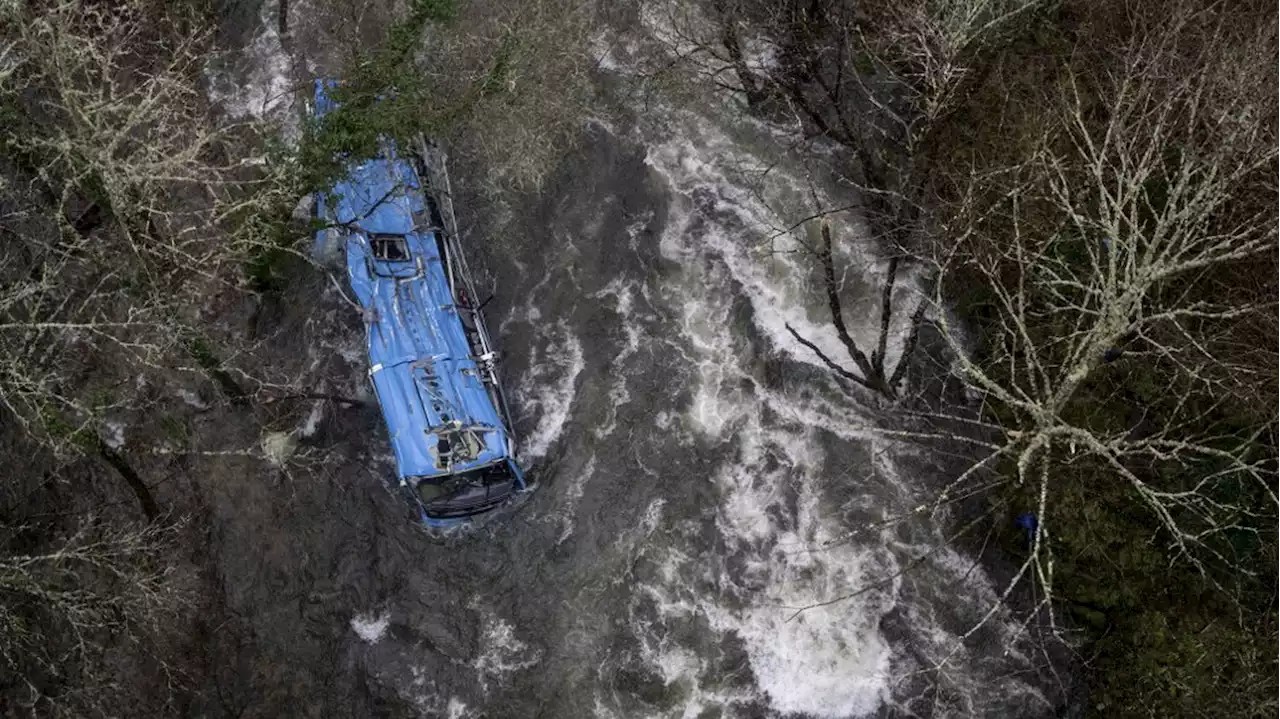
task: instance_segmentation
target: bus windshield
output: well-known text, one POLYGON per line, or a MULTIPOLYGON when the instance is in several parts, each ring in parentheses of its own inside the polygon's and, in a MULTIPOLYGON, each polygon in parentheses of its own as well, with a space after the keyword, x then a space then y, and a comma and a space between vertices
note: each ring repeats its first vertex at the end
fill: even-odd
POLYGON ((422 479, 416 486, 418 497, 426 514, 434 518, 460 517, 479 513, 491 509, 506 500, 515 490, 515 478, 505 460, 496 463, 457 474, 422 479))

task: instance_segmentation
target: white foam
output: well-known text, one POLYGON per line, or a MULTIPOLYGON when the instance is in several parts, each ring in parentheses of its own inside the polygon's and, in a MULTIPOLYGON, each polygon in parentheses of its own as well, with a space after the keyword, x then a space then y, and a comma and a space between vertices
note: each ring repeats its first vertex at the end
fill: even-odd
POLYGON ((778 67, 777 52, 778 48, 773 42, 763 37, 752 37, 745 39, 742 43, 743 57, 745 65, 753 71, 762 73, 778 67))
POLYGON ((461 699, 452 695, 446 690, 442 691, 435 678, 437 669, 425 667, 419 664, 407 663, 408 681, 393 682, 394 687, 400 697, 412 705, 418 717, 440 717, 446 719, 469 719, 480 715, 461 699))
POLYGON ((321 399, 313 402, 312 407, 303 425, 299 430, 299 434, 304 437, 312 437, 317 430, 324 414, 324 403, 321 399))
POLYGON ((660 498, 654 500, 647 506, 646 511, 641 520, 640 526, 644 529, 646 535, 651 533, 656 530, 662 519, 666 501, 660 498))
POLYGON ((519 385, 523 390, 520 397, 523 411, 539 415, 534 429, 523 442, 523 455, 528 461, 542 458, 559 437, 568 418, 576 395, 576 380, 586 366, 581 343, 571 331, 565 321, 561 320, 554 326, 543 356, 534 355, 530 370, 519 385))
MULTIPOLYGON (((788 172, 786 164, 776 165, 762 179, 743 176, 754 168, 773 163, 744 150, 740 144, 705 118, 680 113, 673 141, 650 146, 646 161, 684 201, 674 201, 661 245, 663 255, 688 267, 695 256, 708 250, 727 268, 752 305, 754 321, 774 343, 798 360, 824 367, 812 351, 799 344, 785 327, 789 324, 848 370, 857 371, 834 330, 822 286, 813 280, 813 258, 799 249, 801 241, 811 247, 817 236, 816 223, 786 233, 792 222, 813 212, 804 176, 788 172), (696 196, 714 201, 715 217, 709 217, 690 199, 696 196)), ((866 230, 848 212, 830 216, 838 268, 846 286, 879 287, 886 264, 867 250, 866 230)), ((878 292, 844 293, 844 314, 851 336, 868 355, 878 338, 878 292)), ((887 353, 890 366, 900 349, 908 312, 898 310, 887 353)), ((910 278, 899 278, 897 297, 900 306, 912 295, 910 278)), ((838 207, 841 202, 823 199, 822 207, 838 207)))
POLYGON ((540 661, 541 653, 516 637, 514 627, 497 615, 487 611, 483 613, 483 628, 480 653, 471 665, 479 672, 482 686, 488 692, 490 679, 501 679, 510 674, 534 666, 540 661))
MULTIPOLYGON (((815 606, 894 575, 898 563, 884 545, 836 544, 821 552, 809 549, 830 543, 844 528, 822 512, 823 452, 811 427, 821 427, 853 441, 870 437, 856 406, 823 396, 798 398, 758 386, 742 355, 745 337, 735 334, 733 296, 745 295, 760 334, 795 360, 823 367, 821 361, 791 336, 788 325, 856 372, 831 324, 823 288, 813 281, 812 260, 791 252, 809 236, 777 231, 809 213, 807 183, 782 160, 765 175, 753 170, 777 158, 757 158, 713 122, 695 115, 668 113, 667 141, 650 146, 647 161, 673 191, 659 251, 679 267, 665 291, 668 303, 681 308, 679 321, 687 362, 697 369, 687 419, 706 438, 731 444, 735 450, 711 476, 721 496, 715 522, 731 555, 737 555, 733 570, 671 548, 661 560, 657 584, 643 587, 665 617, 703 616, 715 631, 741 639, 761 693, 777 713, 839 718, 872 714, 890 697, 894 653, 879 628, 880 619, 896 606, 902 583, 895 580, 825 606, 815 606), (762 404, 795 421, 782 429, 762 425, 762 404)), ((652 627, 639 629, 645 658, 669 683, 682 682, 703 704, 725 706, 743 700, 739 695, 698 694, 699 665, 652 627)), ((837 264, 847 283, 878 286, 883 268, 855 217, 831 217, 839 242, 837 264)), ((877 313, 863 311, 868 302, 878 310, 878 291, 847 294, 846 317, 851 335, 865 352, 874 346, 879 327, 877 313)), ((894 336, 889 343, 890 357, 901 340, 894 336)))
MULTIPOLYGON (((670 57, 678 57, 686 61, 703 62, 708 66, 720 68, 723 73, 724 62, 712 53, 705 52, 706 48, 713 47, 721 41, 721 25, 704 14, 696 4, 670 2, 666 3, 645 3, 641 13, 642 23, 653 37, 661 43, 670 57)), ((744 64, 751 70, 762 71, 776 66, 776 44, 762 36, 745 36, 739 38, 744 64)))
POLYGON ((271 432, 263 435, 260 442, 260 448, 264 459, 274 466, 284 469, 297 450, 297 441, 291 432, 271 432))
POLYGON ((209 405, 202 399, 198 393, 186 388, 179 388, 178 393, 184 403, 199 410, 203 410, 208 409, 209 405))
POLYGON ((592 294, 592 298, 601 299, 612 296, 615 301, 615 311, 620 319, 620 323, 626 342, 611 364, 611 383, 607 416, 598 426, 592 429, 597 438, 603 439, 613 433, 617 426, 617 409, 630 402, 631 398, 627 385, 626 361, 639 350, 642 332, 640 327, 630 321, 633 314, 635 283, 615 278, 603 289, 592 294))
POLYGON ((610 34, 602 33, 593 38, 591 52, 596 61, 597 69, 612 71, 619 69, 621 65, 615 55, 613 44, 614 39, 610 34))
POLYGON ((556 515, 561 525, 561 533, 557 539, 556 544, 561 544, 572 536, 575 527, 574 518, 578 506, 585 491, 587 483, 595 473, 596 465, 596 457, 593 452, 582 472, 573 478, 570 482, 558 509, 556 515))
POLYGON ((866 716, 874 711, 888 697, 891 652, 877 625, 887 608, 873 596, 866 601, 850 600, 809 610, 792 619, 795 609, 836 597, 865 578, 861 570, 868 558, 850 550, 819 559, 810 554, 803 560, 792 559, 771 565, 764 597, 756 598, 747 609, 736 612, 714 607, 708 614, 717 628, 733 631, 744 641, 760 691, 768 695, 770 705, 782 713, 801 713, 818 717, 866 716), (836 562, 848 562, 840 571, 833 568, 836 562))
MULTIPOLYGON (((667 712, 648 715, 648 719, 696 719, 709 710, 750 703, 757 698, 753 692, 737 688, 716 686, 703 687, 698 680, 707 669, 707 662, 696 653, 653 631, 641 631, 636 635, 640 642, 640 658, 657 671, 666 686, 676 686, 681 693, 683 705, 679 714, 667 712)), ((640 588, 656 600, 661 614, 665 616, 688 616, 699 612, 696 604, 680 599, 675 599, 652 587, 645 586, 640 588)), ((632 615, 631 619, 633 626, 650 627, 652 623, 632 615)), ((597 699, 597 716, 616 715, 612 712, 602 713, 600 704, 597 699)))
MULTIPOLYGON (((830 521, 822 514, 818 482, 824 455, 808 431, 766 430, 756 417, 743 423, 736 431, 737 455, 728 458, 713 478, 723 497, 715 518, 730 552, 747 555, 735 573, 669 546, 659 562, 658 583, 641 587, 665 617, 703 616, 714 630, 738 637, 744 644, 758 688, 775 711, 818 717, 864 716, 875 711, 889 696, 893 653, 879 630, 879 620, 895 606, 899 582, 827 606, 811 608, 793 618, 797 609, 835 598, 894 572, 894 558, 884 549, 840 545, 824 551, 808 551, 833 539, 830 521), (784 492, 797 491, 796 512, 780 527, 774 513, 786 506, 784 492), (709 596, 701 587, 709 585, 721 588, 709 596)), ((703 690, 697 681, 703 667, 680 646, 642 628, 642 656, 670 683, 681 682, 693 694, 688 706, 698 709, 744 703, 754 699, 740 691, 703 690)))
MULTIPOLYGON (((661 586, 645 587, 664 616, 702 615, 719 632, 735 635, 743 642, 759 689, 776 711, 824 717, 843 717, 873 712, 887 696, 891 653, 879 631, 877 622, 891 602, 876 594, 814 610, 788 622, 796 607, 823 601, 863 576, 863 567, 876 564, 868 554, 845 548, 832 558, 784 551, 826 537, 811 476, 820 464, 822 452, 803 435, 763 431, 751 373, 743 366, 739 339, 732 330, 735 283, 751 300, 756 323, 774 343, 786 349, 795 344, 784 327, 788 323, 817 341, 838 343, 829 327, 808 320, 803 271, 794 262, 751 253, 754 241, 779 222, 770 209, 749 193, 738 189, 721 169, 726 158, 739 151, 696 118, 685 118, 697 131, 672 133, 677 140, 650 147, 647 161, 671 186, 672 200, 659 250, 678 267, 667 301, 681 308, 680 326, 687 362, 697 369, 687 418, 705 438, 734 443, 736 450, 711 477, 722 495, 715 521, 730 551, 747 556, 737 577, 684 556, 672 547, 660 563, 661 586), (790 527, 778 527, 775 516, 788 491, 800 493, 799 511, 790 527), (724 588, 722 596, 703 596, 688 573, 711 574, 710 584, 724 588)), ((642 653, 668 683, 680 682, 700 697, 690 707, 731 704, 743 697, 698 694, 701 665, 686 649, 641 629, 642 653)))
MULTIPOLYGON (((542 277, 527 293, 529 300, 522 308, 522 313, 518 313, 514 306, 500 324, 499 329, 500 334, 507 332, 507 328, 511 322, 524 322, 536 326, 541 318, 541 312, 537 305, 537 300, 540 290, 550 282, 553 273, 545 272, 542 277)), ((525 268, 521 263, 515 262, 517 268, 524 274, 525 268)))
POLYGON ((463 719, 471 715, 466 704, 455 697, 450 697, 446 709, 448 719, 463 719))
POLYGON ((669 56, 684 58, 695 58, 703 54, 704 47, 700 39, 717 37, 715 25, 709 22, 696 6, 688 3, 667 2, 665 3, 645 3, 641 10, 641 21, 648 31, 665 49, 669 56))
MULTIPOLYGON (((746 377, 738 364, 732 336, 727 329, 732 320, 730 304, 722 299, 709 297, 699 300, 695 294, 683 302, 681 322, 682 336, 694 349, 694 356, 686 358, 697 368, 697 380, 689 410, 689 417, 693 425, 707 437, 719 439, 725 434, 726 429, 751 410, 750 402, 745 402, 736 381, 746 377)), ((724 283, 719 268, 712 266, 697 280, 714 286, 724 283)))
POLYGON ((716 627, 734 632, 745 642, 760 689, 768 695, 772 706, 782 712, 804 713, 819 717, 863 716, 874 711, 888 694, 891 651, 878 629, 879 620, 893 605, 893 586, 795 615, 796 609, 832 599, 873 580, 872 572, 893 564, 889 553, 843 545, 821 552, 801 549, 825 544, 831 538, 826 518, 822 516, 816 474, 821 471, 821 450, 809 437, 780 432, 764 433, 755 422, 742 432, 744 451, 730 481, 721 484, 728 496, 720 514, 730 541, 760 540, 762 532, 761 508, 779 505, 779 488, 789 485, 799 493, 794 523, 785 529, 774 527, 770 553, 759 557, 752 580, 764 585, 753 594, 746 610, 712 608, 709 615, 716 627), (763 466, 765 446, 774 458, 778 468, 770 473, 763 466))
POLYGON ((236 82, 227 77, 214 76, 210 78, 209 98, 222 107, 232 117, 238 119, 254 118, 258 120, 271 119, 283 121, 286 138, 296 134, 297 121, 293 111, 294 100, 292 90, 292 60, 285 50, 278 29, 279 0, 268 0, 262 3, 259 15, 261 27, 245 51, 249 70, 243 83, 236 82))
POLYGON ((350 620, 350 626, 363 641, 372 644, 378 643, 384 635, 390 624, 390 612, 384 612, 379 615, 357 615, 350 620))
POLYGON ((109 420, 104 423, 106 432, 103 438, 103 442, 112 449, 119 449, 125 444, 125 430, 127 425, 122 422, 114 420, 109 420))

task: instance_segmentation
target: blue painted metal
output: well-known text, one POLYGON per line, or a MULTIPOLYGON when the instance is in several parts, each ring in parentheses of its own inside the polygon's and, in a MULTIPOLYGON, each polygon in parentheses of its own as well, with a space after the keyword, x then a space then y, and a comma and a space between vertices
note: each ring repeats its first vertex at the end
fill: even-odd
MULTIPOLYGON (((397 465, 399 483, 413 499, 425 524, 433 527, 450 528, 497 507, 527 488, 515 458, 515 444, 486 329, 455 233, 446 188, 434 187, 428 146, 422 141, 419 155, 401 153, 387 141, 379 157, 356 164, 326 193, 316 195, 315 214, 324 227, 316 232, 316 251, 323 254, 335 240, 341 243, 349 285, 364 310, 371 377, 389 434, 397 465)), ((335 107, 325 90, 333 81, 316 81, 314 112, 318 117, 335 107)))
POLYGON ((1015 519, 1015 523, 1016 527, 1023 530, 1029 546, 1033 544, 1038 525, 1038 521, 1036 515, 1031 512, 1026 512, 1018 515, 1015 519))

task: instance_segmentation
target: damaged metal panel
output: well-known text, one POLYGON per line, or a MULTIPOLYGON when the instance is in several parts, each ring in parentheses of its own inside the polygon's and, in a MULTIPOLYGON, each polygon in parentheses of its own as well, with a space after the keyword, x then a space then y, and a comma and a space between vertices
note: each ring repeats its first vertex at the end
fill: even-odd
MULTIPOLYGON (((386 142, 382 156, 353 165, 346 176, 315 201, 315 216, 325 225, 316 232, 316 251, 323 256, 341 244, 349 284, 365 314, 371 377, 390 436, 401 486, 408 488, 426 524, 450 527, 477 513, 495 508, 526 487, 515 457, 515 440, 494 363, 496 355, 476 301, 476 295, 454 228, 443 153, 420 139, 410 152, 402 153, 386 142)), ((332 107, 323 82, 317 82, 315 108, 320 115, 332 107)))

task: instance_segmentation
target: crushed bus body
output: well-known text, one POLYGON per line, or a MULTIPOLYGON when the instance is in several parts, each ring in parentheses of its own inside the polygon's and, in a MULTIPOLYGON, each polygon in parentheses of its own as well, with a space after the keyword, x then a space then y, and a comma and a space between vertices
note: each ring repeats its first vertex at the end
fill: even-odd
MULTIPOLYGON (((400 486, 426 526, 441 529, 456 527, 504 505, 527 490, 525 480, 516 458, 516 442, 496 363, 497 358, 457 234, 443 152, 420 137, 406 153, 385 141, 380 156, 352 165, 347 175, 314 199, 313 212, 318 225, 314 250, 326 264, 344 269, 350 287, 364 311, 371 379, 393 447, 400 486)), ((333 108, 325 81, 317 81, 314 111, 318 117, 333 108)))

